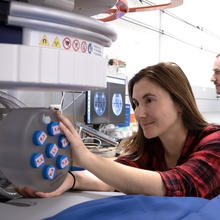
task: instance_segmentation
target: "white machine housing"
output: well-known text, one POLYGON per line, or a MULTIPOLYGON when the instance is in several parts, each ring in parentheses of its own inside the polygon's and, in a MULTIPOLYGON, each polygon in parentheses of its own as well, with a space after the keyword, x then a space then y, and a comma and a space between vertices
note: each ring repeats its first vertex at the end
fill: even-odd
POLYGON ((22 44, 12 44, 0 43, 0 64, 1 68, 0 81, 0 88, 14 88, 49 89, 67 91, 82 91, 90 89, 101 88, 106 87, 106 78, 108 61, 103 54, 103 48, 111 46, 112 42, 116 40, 116 32, 107 24, 99 21, 93 18, 57 9, 34 5, 22 2, 10 1, 9 12, 7 18, 7 25, 10 26, 22 27, 22 44))

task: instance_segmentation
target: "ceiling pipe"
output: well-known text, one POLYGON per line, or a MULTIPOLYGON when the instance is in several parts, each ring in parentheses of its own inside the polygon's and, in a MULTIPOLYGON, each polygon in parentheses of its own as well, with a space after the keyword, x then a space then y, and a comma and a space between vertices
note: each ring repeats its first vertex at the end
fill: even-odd
POLYGON ((104 22, 112 21, 117 19, 123 16, 127 13, 132 12, 139 12, 157 10, 164 10, 169 8, 173 8, 179 6, 183 4, 183 0, 172 0, 168 3, 155 5, 146 6, 134 7, 129 8, 127 1, 125 0, 118 0, 115 6, 117 8, 111 8, 111 9, 104 13, 109 14, 108 16, 98 19, 104 22))

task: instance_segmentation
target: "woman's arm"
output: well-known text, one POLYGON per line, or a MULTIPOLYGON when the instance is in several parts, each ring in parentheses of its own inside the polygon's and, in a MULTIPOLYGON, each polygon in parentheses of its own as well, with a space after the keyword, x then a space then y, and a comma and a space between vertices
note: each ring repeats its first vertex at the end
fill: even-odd
POLYGON ((141 194, 152 195, 163 196, 167 193, 163 182, 161 177, 159 173, 153 171, 145 170, 128 166, 112 161, 107 158, 101 157, 95 154, 89 153, 87 160, 85 160, 83 164, 85 168, 102 180, 102 181, 107 183, 119 191, 128 194, 141 194))
POLYGON ((102 181, 89 171, 85 170, 86 171, 80 171, 74 172, 75 178, 76 178, 76 182, 74 188, 74 189, 81 190, 101 191, 114 191, 114 188, 108 185, 102 181))
POLYGON ((149 195, 165 195, 166 191, 163 181, 159 173, 152 171, 139 169, 127 166, 110 160, 106 158, 101 157, 92 153, 86 148, 72 124, 67 118, 58 113, 58 116, 60 120, 60 127, 63 131, 70 143, 71 147, 71 153, 72 159, 77 166, 82 167, 89 171, 113 188, 118 190, 124 193, 131 194, 137 194, 137 193, 149 195))
MULTIPOLYGON (((74 187, 74 189, 82 190, 99 191, 114 191, 114 188, 111 187, 103 182, 94 175, 88 171, 86 170, 84 171, 77 171, 73 172, 75 176, 76 180, 74 187)), ((58 196, 64 193, 65 191, 70 190, 73 185, 74 180, 71 174, 68 173, 66 178, 63 183, 59 188, 54 191, 49 193, 39 192, 28 187, 26 187, 14 186, 14 187, 17 192, 25 197, 42 197, 46 198, 51 197, 58 196)))
MULTIPOLYGON (((103 182, 94 175, 88 171, 86 170, 84 171, 77 171, 73 172, 75 176, 76 180, 74 187, 75 190, 80 190, 99 191, 114 191, 114 189, 108 185, 103 182)), ((48 197, 52 197, 57 196, 62 194, 66 191, 70 189, 73 185, 73 181, 74 181, 71 175, 71 174, 68 173, 66 180, 64 182, 58 189, 53 192, 49 193, 37 192, 34 194, 38 197, 44 197, 44 198, 48 197)))

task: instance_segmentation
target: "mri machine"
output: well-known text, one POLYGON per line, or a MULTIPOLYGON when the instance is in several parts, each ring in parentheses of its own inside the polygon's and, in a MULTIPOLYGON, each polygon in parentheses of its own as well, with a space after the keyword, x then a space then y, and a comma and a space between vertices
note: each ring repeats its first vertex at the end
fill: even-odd
MULTIPOLYGON (((96 88, 104 88, 106 84, 107 60, 103 54, 103 48, 111 46, 112 42, 116 40, 116 32, 107 24, 90 17, 114 6, 115 1, 96 1, 95 5, 88 1, 73 1, 69 0, 49 1, 31 1, 0 1, 0 13, 1 17, 0 30, 0 64, 1 68, 0 81, 0 89, 6 89, 23 88, 28 89, 64 91, 83 91, 96 88)), ((36 189, 49 192, 61 185, 67 173, 70 158, 68 144, 64 139, 58 140, 62 135, 57 129, 57 120, 53 112, 47 109, 35 108, 28 108, 21 102, 5 92, 0 93, 0 102, 2 111, 0 125, 2 131, 0 136, 1 148, 1 170, 10 182, 21 185, 29 185, 36 189)), ((108 193, 84 192, 72 193, 68 192, 60 197, 49 199, 24 199, 19 196, 7 182, 2 185, 6 188, 1 188, 0 193, 7 198, 0 203, 0 219, 42 219, 55 214, 68 207, 81 202, 108 196, 108 193)))
MULTIPOLYGON (((23 88, 27 89, 63 91, 82 91, 106 87, 107 60, 103 54, 104 47, 110 47, 117 37, 116 33, 107 22, 118 18, 129 12, 159 9, 164 9, 168 7, 174 7, 182 4, 182 0, 174 0, 169 3, 153 7, 148 6, 136 8, 129 8, 125 0, 117 1, 111 0, 38 0, 11 1, 3 0, 0 5, 0 89, 23 88), (107 11, 107 15, 97 20, 93 16, 107 11)), ((0 156, 0 169, 9 180, 15 184, 28 185, 43 191, 52 191, 61 184, 66 175, 69 156, 68 143, 64 141, 59 144, 60 132, 56 130, 56 117, 47 109, 26 108, 25 104, 6 93, 0 92, 1 113, 0 130, 0 141, 1 145, 0 156), (37 148, 42 145, 49 148, 49 156, 43 158, 42 148, 37 148), (59 158, 60 163, 65 165, 58 165, 54 158, 59 158), (37 172, 32 172, 31 168, 39 168, 37 172), (10 132, 15 138, 10 139, 10 132), (18 170, 25 170, 23 174, 18 170), (32 146, 28 150, 26 146, 32 146), (31 167, 27 161, 31 161, 31 167)), ((74 205, 87 201, 116 196, 124 194, 115 192, 95 192, 83 191, 67 192, 58 197, 50 198, 36 198, 32 199, 22 198, 10 188, 0 191, 7 198, 4 202, 0 202, 0 219, 8 220, 43 219, 54 215, 74 205)))

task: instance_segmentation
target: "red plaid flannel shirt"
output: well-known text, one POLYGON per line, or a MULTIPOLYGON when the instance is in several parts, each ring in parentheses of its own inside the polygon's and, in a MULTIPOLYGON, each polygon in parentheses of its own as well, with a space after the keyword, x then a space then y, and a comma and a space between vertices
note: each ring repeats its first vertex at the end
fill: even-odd
POLYGON ((219 194, 220 194, 220 125, 208 125, 203 131, 194 133, 189 133, 187 137, 181 154, 177 162, 176 168, 168 169, 165 161, 163 145, 158 138, 151 139, 151 144, 145 147, 143 155, 138 160, 134 161, 131 160, 132 156, 118 157, 116 161, 123 164, 138 168, 156 171, 160 174, 166 188, 166 196, 190 196, 201 197, 211 199, 219 194))

